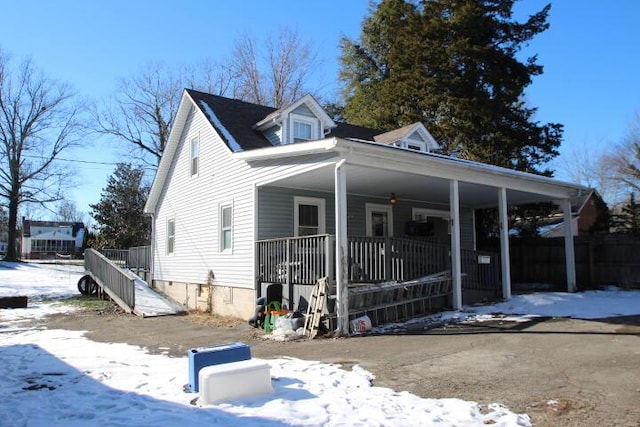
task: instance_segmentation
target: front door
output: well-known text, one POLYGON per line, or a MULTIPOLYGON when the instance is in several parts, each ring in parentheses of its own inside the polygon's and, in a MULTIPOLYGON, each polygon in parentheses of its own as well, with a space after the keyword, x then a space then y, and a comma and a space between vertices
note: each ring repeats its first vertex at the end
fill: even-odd
POLYGON ((393 215, 392 206, 386 205, 366 204, 366 220, 367 236, 372 237, 389 237, 393 235, 393 215))

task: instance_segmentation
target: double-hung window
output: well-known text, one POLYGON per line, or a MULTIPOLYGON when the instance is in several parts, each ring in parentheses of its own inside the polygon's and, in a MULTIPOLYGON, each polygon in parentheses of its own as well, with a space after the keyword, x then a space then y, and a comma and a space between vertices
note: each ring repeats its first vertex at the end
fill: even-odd
POLYGON ((191 138, 190 151, 190 156, 191 162, 190 166, 191 176, 194 176, 198 174, 199 166, 199 141, 198 137, 191 138))
POLYGON ((294 232, 295 236, 304 236, 321 234, 325 234, 325 200, 320 198, 302 197, 294 197, 294 204, 295 208, 294 217, 294 232))
POLYGON ((175 220, 170 218, 167 222, 166 248, 166 254, 173 254, 175 249, 175 220))
POLYGON ((232 204, 222 205, 220 208, 220 252, 228 252, 232 250, 233 236, 233 215, 232 204))

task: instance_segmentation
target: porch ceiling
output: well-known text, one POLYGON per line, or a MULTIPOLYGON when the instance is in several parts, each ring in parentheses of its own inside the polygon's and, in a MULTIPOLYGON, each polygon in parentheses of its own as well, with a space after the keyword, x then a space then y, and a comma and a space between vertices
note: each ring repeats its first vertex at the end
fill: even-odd
MULTIPOLYGON (((356 165, 349 165, 347 171, 347 193, 380 198, 388 198, 393 192, 398 200, 413 201, 422 201, 449 206, 449 180, 441 178, 424 176, 406 172, 392 171, 356 165)), ((299 175, 286 178, 270 184, 285 187, 327 192, 334 192, 334 166, 328 166, 299 175)), ((460 204, 466 207, 477 208, 498 206, 498 188, 478 183, 459 181, 460 204)), ((507 189, 508 204, 518 204, 551 201, 548 196, 511 189, 507 189)))

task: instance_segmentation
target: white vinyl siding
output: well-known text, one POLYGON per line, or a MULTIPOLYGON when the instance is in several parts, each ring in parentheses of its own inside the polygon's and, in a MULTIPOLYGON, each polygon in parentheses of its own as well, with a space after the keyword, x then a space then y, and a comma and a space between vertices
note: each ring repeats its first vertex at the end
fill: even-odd
MULTIPOLYGON (((250 167, 245 161, 233 159, 229 149, 217 134, 200 111, 196 110, 186 123, 171 166, 170 175, 158 201, 155 218, 154 261, 154 278, 158 280, 204 284, 212 271, 215 285, 255 288, 254 260, 256 212, 254 204, 255 185, 267 181, 276 180, 294 173, 317 167, 315 163, 295 164, 295 160, 277 160, 266 162, 259 168, 250 167), (219 205, 232 202, 232 256, 227 252, 220 252, 220 224, 219 205), (204 179, 192 180, 190 174, 190 142, 196 135, 199 139, 199 177, 204 179), (176 231, 179 236, 175 241, 174 255, 168 256, 166 250, 166 220, 176 217, 176 231)), ((318 158, 317 163, 326 162, 329 156, 318 158)))

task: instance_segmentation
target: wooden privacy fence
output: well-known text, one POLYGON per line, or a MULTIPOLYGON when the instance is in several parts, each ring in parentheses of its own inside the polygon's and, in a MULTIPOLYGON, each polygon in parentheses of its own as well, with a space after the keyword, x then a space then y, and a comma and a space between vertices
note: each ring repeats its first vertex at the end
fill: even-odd
MULTIPOLYGON (((640 287, 640 239, 625 235, 610 235, 606 236, 587 236, 574 238, 575 259, 576 267, 576 280, 579 289, 587 289, 605 285, 617 285, 625 287, 640 287)), ((511 274, 514 285, 520 283, 539 283, 550 284, 560 289, 566 289, 566 267, 564 243, 564 238, 540 238, 534 239, 510 238, 511 274)), ((487 249, 499 247, 499 242, 491 242, 487 249)))

